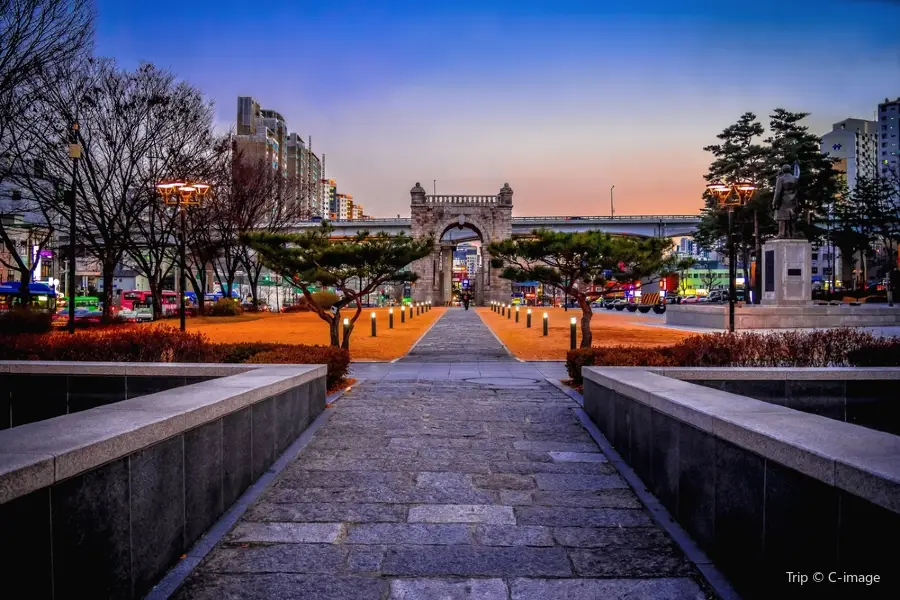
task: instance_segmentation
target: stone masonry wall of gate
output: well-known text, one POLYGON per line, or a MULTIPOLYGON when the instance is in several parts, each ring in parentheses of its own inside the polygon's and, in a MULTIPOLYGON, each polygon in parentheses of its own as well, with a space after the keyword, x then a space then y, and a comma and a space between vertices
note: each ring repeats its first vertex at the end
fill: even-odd
POLYGON ((481 236, 482 248, 482 272, 481 277, 483 288, 477 298, 482 305, 492 301, 509 302, 511 294, 511 282, 500 277, 501 270, 492 268, 487 247, 490 243, 511 238, 512 234, 511 218, 513 190, 505 183, 499 194, 490 196, 474 195, 428 195, 418 182, 411 190, 411 234, 415 237, 435 235, 435 248, 431 255, 413 263, 413 270, 420 276, 413 289, 413 302, 430 301, 440 305, 443 300, 440 296, 440 256, 441 248, 440 237, 449 228, 460 225, 472 228, 481 236))

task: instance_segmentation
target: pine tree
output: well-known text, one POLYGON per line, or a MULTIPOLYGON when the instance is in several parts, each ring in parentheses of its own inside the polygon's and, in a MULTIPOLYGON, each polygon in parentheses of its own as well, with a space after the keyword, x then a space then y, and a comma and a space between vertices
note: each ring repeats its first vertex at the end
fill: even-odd
POLYGON ((418 276, 406 267, 431 253, 434 247, 433 238, 415 238, 405 235, 371 234, 367 231, 361 231, 352 239, 336 241, 329 238, 333 228, 324 221, 321 226, 298 234, 275 233, 263 231, 241 233, 240 241, 254 251, 262 264, 289 281, 302 292, 310 308, 329 325, 331 345, 349 349, 351 329, 362 312, 362 298, 387 284, 401 284, 415 281, 418 276), (318 306, 312 295, 312 286, 331 287, 341 290, 343 296, 328 309, 318 306), (349 320, 351 325, 339 336, 342 308, 354 303, 357 307, 349 320))

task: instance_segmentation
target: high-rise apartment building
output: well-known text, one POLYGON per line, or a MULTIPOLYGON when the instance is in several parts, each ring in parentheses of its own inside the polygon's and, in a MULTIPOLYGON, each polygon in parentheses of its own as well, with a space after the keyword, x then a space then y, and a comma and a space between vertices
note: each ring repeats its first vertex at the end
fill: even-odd
POLYGON ((321 182, 322 194, 323 200, 325 204, 326 217, 332 220, 334 220, 336 188, 336 183, 334 179, 323 178, 321 182))
POLYGON ((259 125, 271 131, 275 145, 277 165, 273 167, 281 170, 282 174, 286 174, 287 169, 286 160, 286 143, 288 135, 286 123, 283 117, 277 112, 272 110, 262 109, 260 112, 259 125))
POLYGON ((307 155, 309 170, 307 176, 308 196, 307 196, 312 215, 317 217, 328 218, 328 206, 327 202, 323 202, 321 163, 317 155, 309 149, 307 155))
POLYGON ((334 208, 332 212, 332 218, 335 220, 350 220, 352 212, 353 199, 352 195, 339 193, 335 193, 334 208))
POLYGON ((892 101, 886 97, 885 102, 878 104, 877 114, 879 129, 878 159, 882 174, 896 173, 900 172, 900 97, 892 101))
POLYGON ((821 147, 822 152, 837 160, 835 168, 845 176, 848 189, 853 190, 856 186, 857 178, 861 175, 874 176, 877 172, 877 159, 876 150, 878 137, 878 122, 861 119, 848 118, 833 125, 833 130, 822 136, 821 147))
POLYGON ((273 111, 264 111, 252 97, 239 97, 237 109, 237 130, 233 142, 235 151, 239 159, 245 162, 256 162, 262 160, 271 165, 274 171, 286 170, 284 151, 284 134, 286 128, 282 118, 280 126, 276 119, 264 115, 273 111))

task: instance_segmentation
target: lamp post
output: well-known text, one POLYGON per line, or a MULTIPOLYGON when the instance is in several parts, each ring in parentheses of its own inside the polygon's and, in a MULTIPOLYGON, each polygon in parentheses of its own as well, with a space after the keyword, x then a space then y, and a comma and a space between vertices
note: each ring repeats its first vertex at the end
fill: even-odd
POLYGON ((575 350, 576 348, 577 337, 576 322, 576 318, 572 317, 570 320, 570 349, 575 350))
POLYGON ((192 185, 180 182, 172 182, 168 183, 161 183, 156 186, 166 206, 177 206, 180 214, 180 272, 179 277, 180 299, 179 305, 180 327, 181 332, 186 330, 186 309, 185 305, 186 283, 186 214, 185 207, 199 205, 202 199, 210 189, 209 185, 201 183, 196 183, 192 185))
POLYGON ((728 228, 727 241, 729 253, 729 331, 733 333, 735 329, 735 317, 734 312, 736 296, 736 261, 733 234, 733 216, 735 208, 745 205, 756 190, 756 186, 752 182, 741 180, 729 183, 717 180, 707 184, 707 190, 716 200, 720 209, 727 209, 728 219, 728 228))
POLYGON ((69 220, 69 265, 68 282, 66 286, 67 299, 68 319, 67 329, 70 334, 75 334, 75 302, 76 270, 76 228, 75 224, 76 214, 76 188, 78 173, 78 161, 81 156, 81 146, 79 142, 79 126, 77 122, 73 122, 70 134, 69 152, 72 163, 72 174, 71 185, 68 196, 69 220))

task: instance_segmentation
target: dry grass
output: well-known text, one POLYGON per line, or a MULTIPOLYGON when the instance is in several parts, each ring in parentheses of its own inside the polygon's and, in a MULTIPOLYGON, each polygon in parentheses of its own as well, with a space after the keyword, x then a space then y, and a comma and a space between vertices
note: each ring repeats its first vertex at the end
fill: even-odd
MULTIPOLYGON (((291 344, 328 345, 329 341, 328 325, 318 315, 309 312, 282 314, 270 313, 245 314, 237 317, 211 317, 189 318, 187 322, 188 331, 201 333, 215 343, 268 342, 291 344)), ((445 308, 435 308, 412 319, 407 318, 405 323, 400 323, 399 306, 394 311, 394 329, 388 329, 388 308, 364 309, 356 323, 350 342, 352 360, 392 360, 406 354, 412 345, 443 312, 445 308), (371 337, 371 312, 376 312, 377 337, 371 337)), ((168 319, 149 325, 178 327, 178 319, 168 319)), ((341 317, 352 317, 353 311, 344 310, 341 317)))
MULTIPOLYGON (((532 307, 532 328, 526 328, 526 307, 521 307, 520 312, 520 323, 515 323, 515 312, 510 320, 486 308, 478 308, 477 313, 515 356, 527 360, 564 360, 570 345, 570 319, 576 316, 578 329, 578 344, 581 340, 580 327, 581 310, 572 309, 532 307), (549 329, 547 338, 542 336, 542 314, 548 312, 549 329)), ((691 333, 651 326, 655 322, 659 322, 641 314, 594 309, 591 327, 594 347, 626 345, 649 347, 673 344, 691 335, 691 333)))

